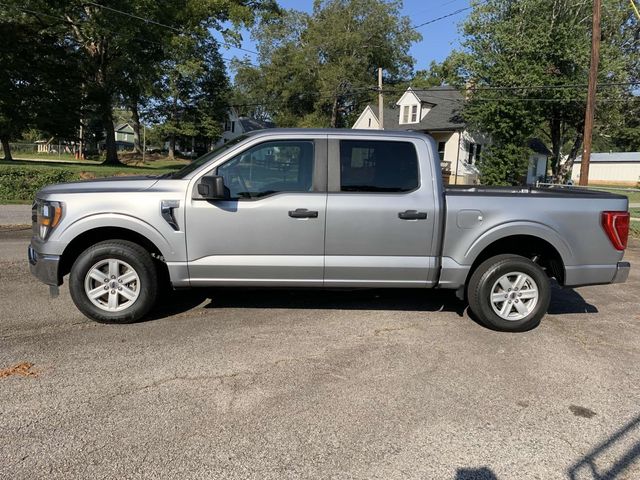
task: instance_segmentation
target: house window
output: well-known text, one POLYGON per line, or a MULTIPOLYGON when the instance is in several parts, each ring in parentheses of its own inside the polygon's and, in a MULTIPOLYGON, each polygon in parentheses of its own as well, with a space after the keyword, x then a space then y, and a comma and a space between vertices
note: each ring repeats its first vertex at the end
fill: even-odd
POLYGON ((231 121, 231 132, 234 133, 235 131, 235 123, 236 123, 235 121, 231 121))
POLYGON ((368 127, 371 127, 371 123, 372 119, 370 117, 368 120, 368 127))
POLYGON ((417 105, 413 105, 411 108, 411 123, 417 123, 417 110, 418 106, 417 105))
POLYGON ((444 161, 445 149, 446 142, 442 141, 438 143, 438 151, 439 157, 441 162, 444 161))
POLYGON ((228 119, 225 119, 224 124, 224 131, 226 132, 230 131, 231 125, 230 127, 230 123, 228 119))
POLYGON ((404 124, 409 123, 409 106, 405 106, 407 105, 403 106, 402 117, 402 123, 404 124))
POLYGON ((479 144, 474 143, 470 142, 469 144, 468 153, 467 163, 471 164, 475 164, 480 161, 481 147, 483 147, 479 144))

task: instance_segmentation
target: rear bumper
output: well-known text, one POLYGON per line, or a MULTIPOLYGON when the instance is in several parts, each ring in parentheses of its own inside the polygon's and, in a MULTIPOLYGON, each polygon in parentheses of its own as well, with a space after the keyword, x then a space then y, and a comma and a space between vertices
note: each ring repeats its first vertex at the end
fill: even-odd
POLYGON ((616 272, 613 279, 611 283, 623 283, 627 280, 631 267, 629 262, 618 262, 616 272))
POLYGON ((31 273, 37 278, 44 283, 51 286, 57 286, 61 284, 58 273, 59 270, 60 256, 56 255, 48 255, 39 253, 29 244, 28 251, 28 257, 31 273))
POLYGON ((592 265, 570 266, 565 267, 565 279, 564 286, 570 287, 574 287, 594 285, 601 285, 615 283, 622 283, 626 281, 628 277, 630 269, 630 262, 617 262, 616 264, 608 265, 592 265))

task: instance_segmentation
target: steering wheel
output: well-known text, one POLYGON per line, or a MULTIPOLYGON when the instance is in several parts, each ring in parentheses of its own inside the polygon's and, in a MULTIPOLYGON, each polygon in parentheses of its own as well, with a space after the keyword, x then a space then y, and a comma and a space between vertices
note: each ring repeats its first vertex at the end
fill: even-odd
POLYGON ((247 196, 249 193, 249 191, 245 181, 241 175, 238 171, 232 170, 234 171, 227 172, 225 176, 229 179, 229 184, 228 186, 233 196, 235 190, 237 193, 245 193, 247 196), (235 187, 239 187, 237 191, 235 187))

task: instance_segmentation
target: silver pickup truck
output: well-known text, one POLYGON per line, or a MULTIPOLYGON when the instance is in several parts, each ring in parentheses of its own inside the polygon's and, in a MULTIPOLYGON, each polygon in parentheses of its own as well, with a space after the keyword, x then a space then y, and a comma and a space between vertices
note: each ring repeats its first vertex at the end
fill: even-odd
POLYGON ((625 282, 631 265, 622 261, 630 224, 627 197, 585 190, 519 188, 443 187, 438 154, 433 139, 419 133, 386 131, 272 129, 236 138, 173 174, 160 176, 113 178, 49 186, 38 192, 33 209, 33 237, 28 252, 32 273, 56 292, 67 273, 71 298, 83 313, 96 321, 123 323, 135 321, 147 314, 166 284, 173 288, 227 286, 426 288, 455 289, 479 320, 493 329, 519 331, 534 328, 545 314, 550 301, 550 278, 567 287, 625 282))

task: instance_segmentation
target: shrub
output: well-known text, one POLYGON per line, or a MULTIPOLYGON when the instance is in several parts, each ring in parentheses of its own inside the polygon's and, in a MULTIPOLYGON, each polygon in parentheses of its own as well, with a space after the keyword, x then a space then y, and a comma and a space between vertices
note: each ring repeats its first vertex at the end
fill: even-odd
POLYGON ((0 167, 0 201, 28 201, 33 200, 37 191, 47 185, 80 179, 77 173, 59 168, 40 168, 36 169, 32 168, 0 167))

